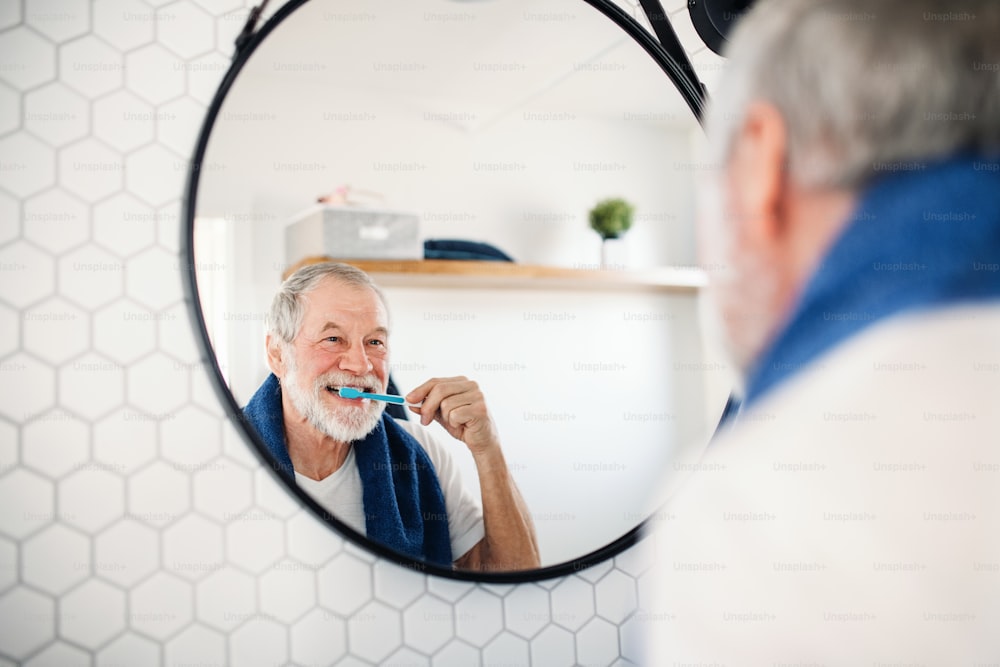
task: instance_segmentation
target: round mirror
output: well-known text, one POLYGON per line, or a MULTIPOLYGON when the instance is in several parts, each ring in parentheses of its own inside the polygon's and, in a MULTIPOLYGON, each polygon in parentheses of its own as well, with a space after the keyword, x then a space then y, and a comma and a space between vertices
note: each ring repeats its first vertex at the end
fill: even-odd
MULTIPOLYGON (((330 258, 360 267, 381 287, 390 323, 388 368, 394 387, 403 395, 434 377, 466 376, 477 383, 500 439, 504 457, 534 526, 541 567, 529 572, 467 571, 411 560, 347 523, 308 486, 284 478, 290 490, 344 535, 387 557, 448 576, 493 580, 536 578, 580 569, 633 543, 682 444, 707 443, 729 394, 729 374, 706 347, 699 314, 704 274, 694 266, 692 149, 701 133, 695 117, 667 75, 671 61, 633 18, 605 1, 507 0, 500 2, 312 0, 284 6, 238 56, 209 113, 191 174, 187 205, 190 298, 220 394, 236 418, 271 374, 265 350, 266 314, 284 276, 303 262, 330 258), (598 224, 606 239, 591 226, 608 199, 624 200, 632 225, 617 235, 598 224)), ((447 453, 469 497, 482 501, 479 472, 469 448, 435 422, 426 429, 447 453)), ((253 425, 238 419, 264 461, 279 468, 253 425)))

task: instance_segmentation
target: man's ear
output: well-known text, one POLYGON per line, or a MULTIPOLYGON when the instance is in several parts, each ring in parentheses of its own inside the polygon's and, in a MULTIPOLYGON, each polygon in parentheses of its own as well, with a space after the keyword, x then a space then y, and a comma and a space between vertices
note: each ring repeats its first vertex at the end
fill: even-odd
POLYGON ((285 359, 283 353, 283 346, 277 340, 272 338, 271 334, 267 334, 266 339, 267 362, 271 370, 279 379, 283 378, 285 371, 285 359))
POLYGON ((730 191, 736 193, 738 209, 742 214, 743 224, 750 226, 746 231, 763 240, 775 241, 784 231, 784 204, 788 139, 786 123, 777 108, 772 104, 765 102, 753 102, 749 106, 735 138, 728 173, 731 183, 730 191))

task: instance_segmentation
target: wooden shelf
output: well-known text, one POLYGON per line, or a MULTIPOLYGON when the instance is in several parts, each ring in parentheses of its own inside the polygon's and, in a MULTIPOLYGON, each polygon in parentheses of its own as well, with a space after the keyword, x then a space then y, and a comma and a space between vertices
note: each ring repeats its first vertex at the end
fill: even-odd
POLYGON ((663 267, 645 270, 613 270, 583 269, 502 262, 461 260, 344 260, 336 260, 358 267, 371 275, 381 285, 389 287, 507 288, 512 289, 630 290, 693 292, 707 285, 707 278, 703 270, 692 267, 663 267))

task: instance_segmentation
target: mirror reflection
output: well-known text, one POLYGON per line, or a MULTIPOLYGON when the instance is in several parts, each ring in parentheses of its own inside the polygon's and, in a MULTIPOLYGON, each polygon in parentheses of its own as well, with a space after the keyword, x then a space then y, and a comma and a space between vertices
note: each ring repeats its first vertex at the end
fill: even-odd
POLYGON ((691 114, 656 63, 618 26, 584 2, 546 0, 490 2, 311 0, 288 17, 252 55, 224 101, 201 166, 195 230, 196 266, 203 308, 220 366, 238 403, 252 409, 255 398, 270 395, 256 430, 276 429, 285 439, 274 456, 289 482, 300 485, 357 532, 421 559, 475 569, 526 569, 571 561, 612 542, 647 518, 660 481, 684 443, 706 443, 729 392, 730 374, 706 342, 699 314, 703 276, 693 265, 691 148, 699 131, 691 114), (359 269, 358 283, 322 276, 292 301, 304 307, 283 338, 266 317, 283 280, 296 266, 331 258, 359 269), (591 227, 589 212, 611 197, 623 199, 635 209, 628 231, 607 241, 591 227), (398 410, 379 400, 340 398, 342 386, 425 404, 398 410), (355 487, 349 500, 325 490, 348 471, 355 487))

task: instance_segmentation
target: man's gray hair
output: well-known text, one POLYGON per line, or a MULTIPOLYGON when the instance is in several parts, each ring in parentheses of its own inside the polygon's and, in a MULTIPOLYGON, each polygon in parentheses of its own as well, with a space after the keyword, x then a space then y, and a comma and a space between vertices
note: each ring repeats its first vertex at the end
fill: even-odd
POLYGON ((1000 152, 1000 4, 994 0, 762 0, 738 23, 726 52, 731 58, 707 117, 710 159, 721 166, 727 161, 734 137, 751 103, 765 101, 779 108, 788 129, 788 174, 798 185, 857 189, 880 172, 920 167, 919 163, 965 150, 984 156, 1000 152))
POLYGON ((313 290, 325 279, 331 278, 349 286, 371 289, 380 299, 388 315, 388 307, 383 293, 367 273, 350 265, 334 262, 321 262, 301 267, 285 280, 273 298, 267 320, 268 333, 286 343, 290 343, 298 333, 301 326, 304 312, 301 296, 313 290))

